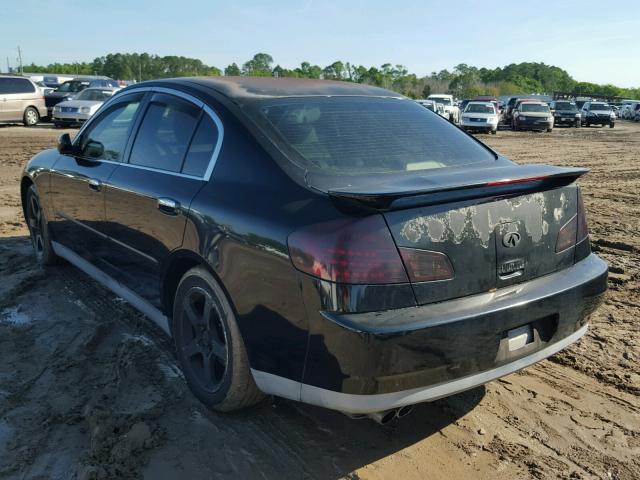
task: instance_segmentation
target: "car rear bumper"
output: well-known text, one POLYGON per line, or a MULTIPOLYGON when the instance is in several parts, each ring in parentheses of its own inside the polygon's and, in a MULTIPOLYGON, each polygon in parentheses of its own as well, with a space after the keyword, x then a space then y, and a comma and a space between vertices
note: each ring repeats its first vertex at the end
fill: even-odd
POLYGON ((349 413, 368 413, 436 399, 475 387, 528 366, 550 356, 579 339, 586 331, 587 316, 598 306, 607 284, 607 264, 595 255, 591 255, 570 268, 520 284, 481 294, 433 304, 387 311, 355 314, 320 313, 320 319, 310 322, 311 332, 304 379, 298 382, 264 372, 252 370, 257 384, 265 392, 349 413), (510 342, 508 334, 520 327, 529 328, 531 341, 522 347, 510 342))

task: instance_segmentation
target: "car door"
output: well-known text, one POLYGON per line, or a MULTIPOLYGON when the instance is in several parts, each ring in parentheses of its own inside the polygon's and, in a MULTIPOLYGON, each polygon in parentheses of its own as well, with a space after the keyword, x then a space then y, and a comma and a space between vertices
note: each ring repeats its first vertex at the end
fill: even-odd
POLYGON ((109 261, 116 269, 113 275, 120 282, 154 305, 160 307, 160 277, 163 265, 170 253, 182 245, 189 207, 193 198, 206 182, 213 166, 214 152, 221 140, 219 119, 199 101, 174 94, 155 92, 150 98, 130 149, 127 162, 118 167, 109 180, 105 190, 106 216, 109 227, 108 233, 114 244, 109 261))
POLYGON ((55 216, 49 223, 55 240, 74 251, 93 263, 97 263, 101 252, 105 246, 105 232, 104 185, 123 159, 126 145, 144 96, 143 92, 123 96, 114 101, 84 128, 75 140, 73 154, 60 155, 53 167, 51 177, 51 197, 55 216))

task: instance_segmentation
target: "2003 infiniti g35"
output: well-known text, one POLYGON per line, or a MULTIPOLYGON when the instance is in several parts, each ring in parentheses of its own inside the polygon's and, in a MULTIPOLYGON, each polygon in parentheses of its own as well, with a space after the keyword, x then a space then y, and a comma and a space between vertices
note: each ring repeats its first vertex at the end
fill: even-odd
POLYGON ((194 394, 211 408, 224 411, 250 406, 267 393, 354 414, 391 411, 472 388, 544 359, 580 338, 606 287, 607 265, 590 251, 584 208, 576 181, 587 170, 543 165, 517 166, 429 110, 391 91, 341 82, 262 78, 188 78, 143 83, 114 94, 72 140, 65 133, 56 150, 43 151, 28 162, 21 180, 22 203, 37 256, 45 266, 64 258, 132 303, 174 337, 181 367, 194 394))

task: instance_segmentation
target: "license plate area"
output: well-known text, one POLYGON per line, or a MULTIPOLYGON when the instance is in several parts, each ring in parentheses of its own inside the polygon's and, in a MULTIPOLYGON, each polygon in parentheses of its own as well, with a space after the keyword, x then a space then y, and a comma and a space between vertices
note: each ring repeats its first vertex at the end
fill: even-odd
POLYGON ((501 363, 530 354, 545 347, 557 331, 558 321, 558 314, 553 314, 513 328, 503 332, 496 358, 496 363, 501 363))

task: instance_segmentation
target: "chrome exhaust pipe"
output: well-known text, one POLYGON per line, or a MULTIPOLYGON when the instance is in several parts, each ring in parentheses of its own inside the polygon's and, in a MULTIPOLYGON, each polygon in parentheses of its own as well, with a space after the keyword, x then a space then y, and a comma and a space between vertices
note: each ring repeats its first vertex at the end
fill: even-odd
POLYGON ((413 409, 413 405, 404 405, 406 406, 401 407, 396 410, 396 415, 398 419, 402 418, 411 413, 413 409))
POLYGON ((370 413, 366 415, 379 424, 384 425, 388 423, 396 417, 397 409, 388 410, 377 412, 370 413))

